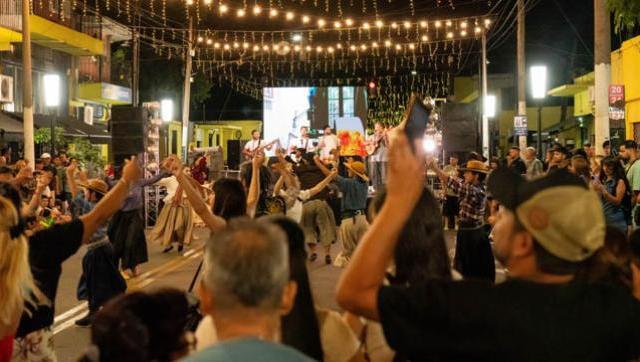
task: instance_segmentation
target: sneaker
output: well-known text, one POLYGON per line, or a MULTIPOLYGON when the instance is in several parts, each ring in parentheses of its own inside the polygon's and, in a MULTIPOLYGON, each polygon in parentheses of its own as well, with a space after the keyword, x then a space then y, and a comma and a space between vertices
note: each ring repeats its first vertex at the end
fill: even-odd
POLYGON ((314 254, 313 252, 309 258, 309 261, 311 262, 315 262, 313 261, 317 260, 318 255, 316 255, 318 254, 314 252, 314 254))
POLYGON ((181 244, 180 246, 179 244, 177 251, 179 252, 177 253, 182 253, 182 252, 184 248, 185 247, 181 244))
POLYGON ((89 312, 86 316, 82 318, 75 321, 75 325, 81 327, 88 327, 91 325, 93 316, 93 313, 89 312))
POLYGON ((171 251, 172 249, 173 251, 173 245, 170 245, 164 249, 163 252, 163 253, 167 253, 171 251))
POLYGON ((326 265, 330 265, 332 262, 331 256, 330 255, 326 255, 325 258, 325 263, 326 265))

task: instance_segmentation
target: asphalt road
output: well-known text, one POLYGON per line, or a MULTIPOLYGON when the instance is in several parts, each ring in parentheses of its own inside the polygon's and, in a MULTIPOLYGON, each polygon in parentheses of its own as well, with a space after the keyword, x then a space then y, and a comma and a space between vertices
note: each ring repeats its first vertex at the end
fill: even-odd
MULTIPOLYGON (((74 322, 85 315, 87 311, 86 303, 80 303, 76 298, 76 286, 81 273, 81 259, 85 252, 84 248, 64 263, 56 303, 56 318, 54 326, 55 346, 58 358, 60 362, 76 361, 90 343, 90 329, 75 326, 74 322)), ((202 257, 202 249, 204 242, 208 237, 208 230, 201 228, 196 228, 195 234, 197 239, 193 243, 181 256, 175 250, 167 254, 163 254, 161 245, 149 244, 149 262, 140 267, 140 275, 128 282, 128 290, 151 290, 159 288, 168 287, 187 289, 202 257)), ((339 309, 335 302, 335 288, 341 269, 330 265, 324 265, 324 258, 318 258, 317 262, 308 264, 310 273, 311 285, 316 304, 324 308, 335 310, 339 309)), ((452 257, 454 248, 454 233, 447 231, 446 236, 448 248, 452 257)), ((334 259, 340 248, 339 243, 333 246, 332 251, 334 259)), ((503 273, 498 269, 498 278, 503 280, 503 273)))

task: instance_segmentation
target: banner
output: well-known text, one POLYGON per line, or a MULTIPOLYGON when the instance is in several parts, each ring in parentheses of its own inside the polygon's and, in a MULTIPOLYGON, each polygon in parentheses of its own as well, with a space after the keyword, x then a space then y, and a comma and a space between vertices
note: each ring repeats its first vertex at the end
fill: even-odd
POLYGON ((625 120, 625 90, 624 85, 609 85, 609 120, 625 120))
POLYGON ((514 117, 514 136, 527 136, 528 134, 528 119, 526 115, 523 116, 521 115, 514 117))

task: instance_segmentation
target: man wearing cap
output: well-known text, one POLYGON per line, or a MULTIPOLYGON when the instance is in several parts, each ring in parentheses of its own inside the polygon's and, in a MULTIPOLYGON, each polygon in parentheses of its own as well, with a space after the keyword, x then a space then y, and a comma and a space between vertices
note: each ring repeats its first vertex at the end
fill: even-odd
POLYGON ((383 285, 386 271, 392 260, 398 238, 424 188, 423 167, 424 161, 413 154, 405 136, 401 135, 391 146, 387 199, 373 223, 361 241, 349 265, 342 274, 337 289, 337 302, 347 311, 366 318, 380 321, 389 346, 408 360, 507 361, 628 361, 640 356, 640 305, 625 288, 611 284, 587 283, 574 279, 575 272, 604 242, 605 222, 597 195, 588 189, 580 179, 562 170, 528 183, 505 167, 494 171, 489 178, 489 192, 502 203, 494 231, 496 253, 508 269, 510 280, 496 285, 465 280, 459 281, 427 280, 409 287, 383 285))
MULTIPOLYGON (((365 166, 363 162, 350 159, 343 164, 347 170, 348 177, 337 176, 336 181, 342 195, 342 221, 340 225, 340 235, 343 246, 342 251, 335 261, 337 266, 346 266, 350 260, 353 253, 360 239, 367 229, 368 225, 365 212, 368 194, 368 185, 369 179, 366 174, 365 166)), ((317 165, 327 177, 332 175, 331 171, 323 164, 319 157, 314 158, 317 165)))
POLYGON ((454 264, 457 271, 467 278, 475 278, 487 280, 493 282, 495 278, 495 266, 489 238, 484 229, 484 224, 486 204, 486 194, 483 184, 484 179, 489 171, 483 162, 476 160, 468 161, 465 168, 460 169, 463 173, 463 179, 445 174, 433 160, 429 163, 432 169, 438 176, 443 184, 458 194, 460 206, 459 213, 459 226, 456 239, 456 250, 454 264))
MULTIPOLYGON (((103 304, 113 297, 124 292, 126 288, 126 283, 119 271, 112 244, 110 243, 107 231, 107 224, 98 228, 91 237, 85 254, 82 261, 82 275, 79 282, 77 294, 79 299, 84 299, 88 301, 89 311, 87 315, 74 323, 79 326, 85 327, 90 325, 94 314, 101 308, 103 304)), ((108 186, 105 181, 95 178, 87 180, 83 173, 79 173, 81 182, 77 185, 75 179, 76 163, 72 162, 67 169, 67 179, 72 197, 72 202, 79 215, 89 214, 108 191, 108 186), (84 188, 83 194, 78 192, 78 185, 84 188)))
POLYGON ((568 149, 560 145, 556 145, 553 149, 552 157, 550 162, 548 168, 547 172, 551 172, 558 169, 562 169, 567 168, 570 162, 569 160, 571 156, 568 149))

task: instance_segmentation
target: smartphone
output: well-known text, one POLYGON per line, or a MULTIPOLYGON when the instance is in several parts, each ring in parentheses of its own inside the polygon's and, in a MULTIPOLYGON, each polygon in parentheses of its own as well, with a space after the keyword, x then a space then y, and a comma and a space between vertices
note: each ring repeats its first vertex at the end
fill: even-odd
POLYGON ((415 152, 415 148, 416 140, 420 140, 420 145, 425 135, 426 128, 431 114, 432 107, 425 105, 417 94, 413 94, 409 102, 403 123, 403 128, 410 142, 413 151, 415 152))

